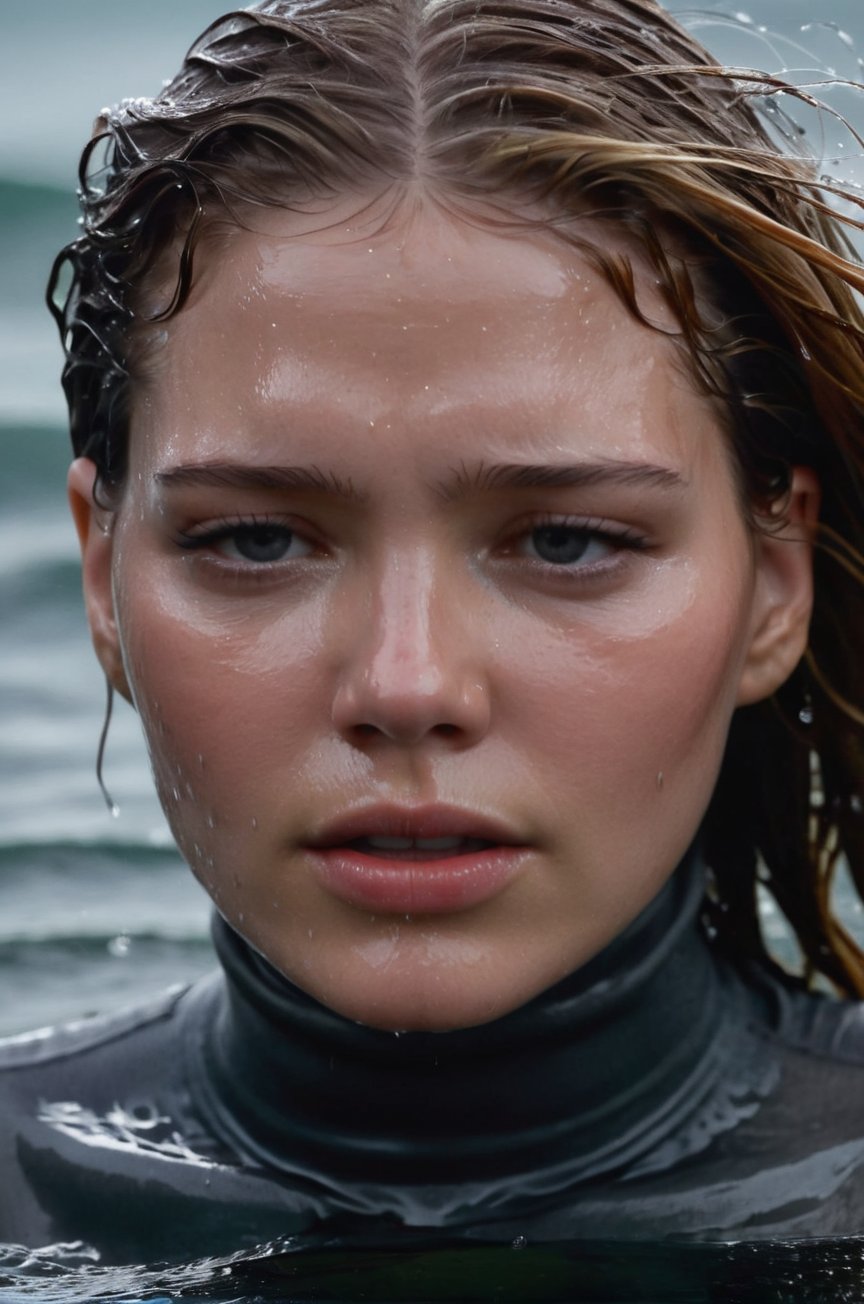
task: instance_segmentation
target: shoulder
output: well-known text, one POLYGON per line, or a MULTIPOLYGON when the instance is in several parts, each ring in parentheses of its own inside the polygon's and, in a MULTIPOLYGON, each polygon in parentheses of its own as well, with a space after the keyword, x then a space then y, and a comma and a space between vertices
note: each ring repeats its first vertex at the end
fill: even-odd
POLYGON ((54 1207, 57 1192, 69 1190, 72 1205, 90 1198, 88 1189, 72 1180, 92 1166, 97 1157, 112 1157, 118 1150, 118 1120, 136 1121, 136 1111, 145 1106, 148 1118, 162 1116, 161 1101, 182 1098, 178 1028, 186 991, 177 987, 154 999, 117 1014, 92 1017, 0 1040, 0 1240, 34 1244, 67 1238, 52 1235, 58 1212, 54 1207))
POLYGON ((61 1061, 78 1058, 100 1050, 119 1041, 125 1041, 155 1024, 163 1024, 175 1015, 178 1003, 188 989, 183 986, 176 986, 143 1003, 114 1014, 89 1016, 60 1025, 47 1026, 23 1033, 0 1038, 0 1074, 29 1070, 61 1061))
POLYGON ((110 1014, 93 1016, 0 1039, 0 1133, 22 1114, 29 1115, 44 1101, 76 1101, 85 1106, 102 1112, 125 1098, 160 1098, 181 1091, 186 1072, 184 1048, 189 1012, 199 988, 208 989, 211 983, 206 979, 192 987, 177 986, 132 1007, 110 1014))
POLYGON ((777 969, 760 969, 749 976, 764 1001, 769 1027, 779 1043, 792 1051, 839 1064, 864 1067, 864 1001, 839 998, 826 993, 805 990, 777 969))

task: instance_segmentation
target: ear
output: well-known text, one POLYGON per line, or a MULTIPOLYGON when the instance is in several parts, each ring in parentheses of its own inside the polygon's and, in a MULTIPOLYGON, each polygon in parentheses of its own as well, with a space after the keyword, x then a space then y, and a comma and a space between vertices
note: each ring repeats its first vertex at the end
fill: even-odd
POLYGON ((97 468, 91 460, 80 457, 71 464, 67 480, 68 497, 81 551, 84 599, 93 644, 100 663, 109 683, 130 702, 131 695, 124 668, 113 600, 112 576, 114 512, 98 504, 95 498, 97 468))
POLYGON ((776 511, 759 519, 754 541, 756 552, 756 580, 752 608, 749 647, 740 678, 737 705, 751 704, 767 698, 783 684, 798 664, 806 649, 813 601, 812 554, 820 501, 819 481, 810 468, 795 467, 788 496, 779 503, 776 511))

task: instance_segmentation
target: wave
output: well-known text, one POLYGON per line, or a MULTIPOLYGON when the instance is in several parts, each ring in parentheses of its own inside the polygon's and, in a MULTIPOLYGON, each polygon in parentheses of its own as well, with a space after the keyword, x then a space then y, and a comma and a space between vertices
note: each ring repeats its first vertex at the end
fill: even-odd
POLYGON ((66 188, 43 182, 31 181, 0 175, 0 226, 18 222, 29 222, 35 213, 54 217, 62 221, 74 218, 77 211, 77 200, 71 188, 66 188))
POLYGON ((97 1253, 81 1243, 53 1246, 40 1251, 0 1245, 0 1289, 6 1302, 38 1300, 42 1304, 93 1304, 93 1300, 171 1304, 173 1299, 187 1298, 214 1304, 261 1304, 265 1301, 407 1301, 541 1301, 581 1300, 659 1304, 725 1299, 745 1304, 794 1299, 795 1304, 823 1304, 827 1300, 860 1300, 862 1238, 810 1238, 801 1240, 687 1244, 582 1240, 472 1244, 446 1231, 429 1234, 402 1229, 388 1238, 315 1236, 280 1240, 248 1250, 178 1265, 104 1267, 92 1261, 97 1253))
POLYGON ((122 860, 125 865, 175 870, 186 867, 174 845, 154 845, 148 842, 105 838, 60 838, 51 840, 36 840, 18 839, 0 843, 0 872, 7 874, 6 866, 15 867, 33 864, 34 860, 43 863, 46 857, 69 857, 73 868, 77 862, 88 868, 88 877, 92 876, 93 862, 122 860))
POLYGON ((0 938, 0 967, 11 965, 17 967, 26 960, 28 953, 39 952, 39 963, 42 964, 47 953, 63 952, 64 956, 94 957, 107 955, 114 959, 125 959, 134 946, 136 959, 142 963, 147 957, 142 953, 190 948, 212 953, 209 931, 206 927, 199 930, 162 932, 152 928, 140 932, 136 930, 56 933, 35 931, 24 935, 11 935, 0 938))
POLYGON ((47 422, 6 416, 0 423, 0 433, 4 457, 2 483, 0 487, 0 501, 15 511, 21 510, 35 498, 46 497, 54 505, 62 506, 64 497, 62 489, 71 455, 68 434, 61 420, 47 422))

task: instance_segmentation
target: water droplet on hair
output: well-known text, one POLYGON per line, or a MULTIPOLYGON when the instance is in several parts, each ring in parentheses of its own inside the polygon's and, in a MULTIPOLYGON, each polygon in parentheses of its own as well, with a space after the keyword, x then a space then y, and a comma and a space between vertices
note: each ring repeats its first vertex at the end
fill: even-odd
POLYGON ((800 709, 798 717, 802 725, 808 726, 812 725, 814 716, 812 707, 808 706, 805 706, 800 709))
POLYGON ((111 818, 118 819, 120 815, 120 808, 116 803, 112 802, 109 808, 109 811, 111 818))
POLYGON ((526 1236, 522 1235, 518 1235, 513 1240, 510 1247, 517 1250, 527 1247, 528 1241, 526 1236))
POLYGON ((107 944, 107 949, 110 955, 115 958, 126 958, 130 949, 132 940, 130 936, 125 934, 119 934, 111 939, 107 944))

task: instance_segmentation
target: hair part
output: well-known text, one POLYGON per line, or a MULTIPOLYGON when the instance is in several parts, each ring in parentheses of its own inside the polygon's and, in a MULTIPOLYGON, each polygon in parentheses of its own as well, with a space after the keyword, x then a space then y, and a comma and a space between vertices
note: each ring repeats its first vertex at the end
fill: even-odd
POLYGON ((864 955, 833 914, 830 885, 843 855, 864 897, 864 709, 860 699, 864 641, 864 324, 856 299, 864 280, 847 232, 863 224, 836 213, 810 160, 778 151, 751 105, 753 95, 799 94, 771 76, 725 70, 651 0, 268 0, 213 23, 191 49, 179 73, 154 100, 127 101, 101 118, 80 166, 84 232, 56 259, 48 294, 67 353, 63 376, 75 452, 94 459, 107 500, 124 485, 130 406, 145 326, 179 313, 192 290, 202 238, 221 218, 241 226, 255 207, 307 207, 342 193, 420 183, 471 211, 518 196, 549 214, 547 223, 580 248, 642 321, 632 260, 591 245, 579 232, 579 214, 609 223, 643 254, 680 328, 678 339, 698 385, 723 403, 742 492, 753 516, 786 493, 793 464, 815 467, 823 487, 814 612, 807 655, 771 701, 738 710, 703 836, 716 883, 715 925, 738 959, 765 955, 756 902, 760 875, 786 915, 801 945, 808 977, 822 973, 841 991, 864 995, 864 955), (65 296, 54 302, 62 274, 72 278, 65 296), (168 285, 165 301, 154 309, 153 290, 168 285))

